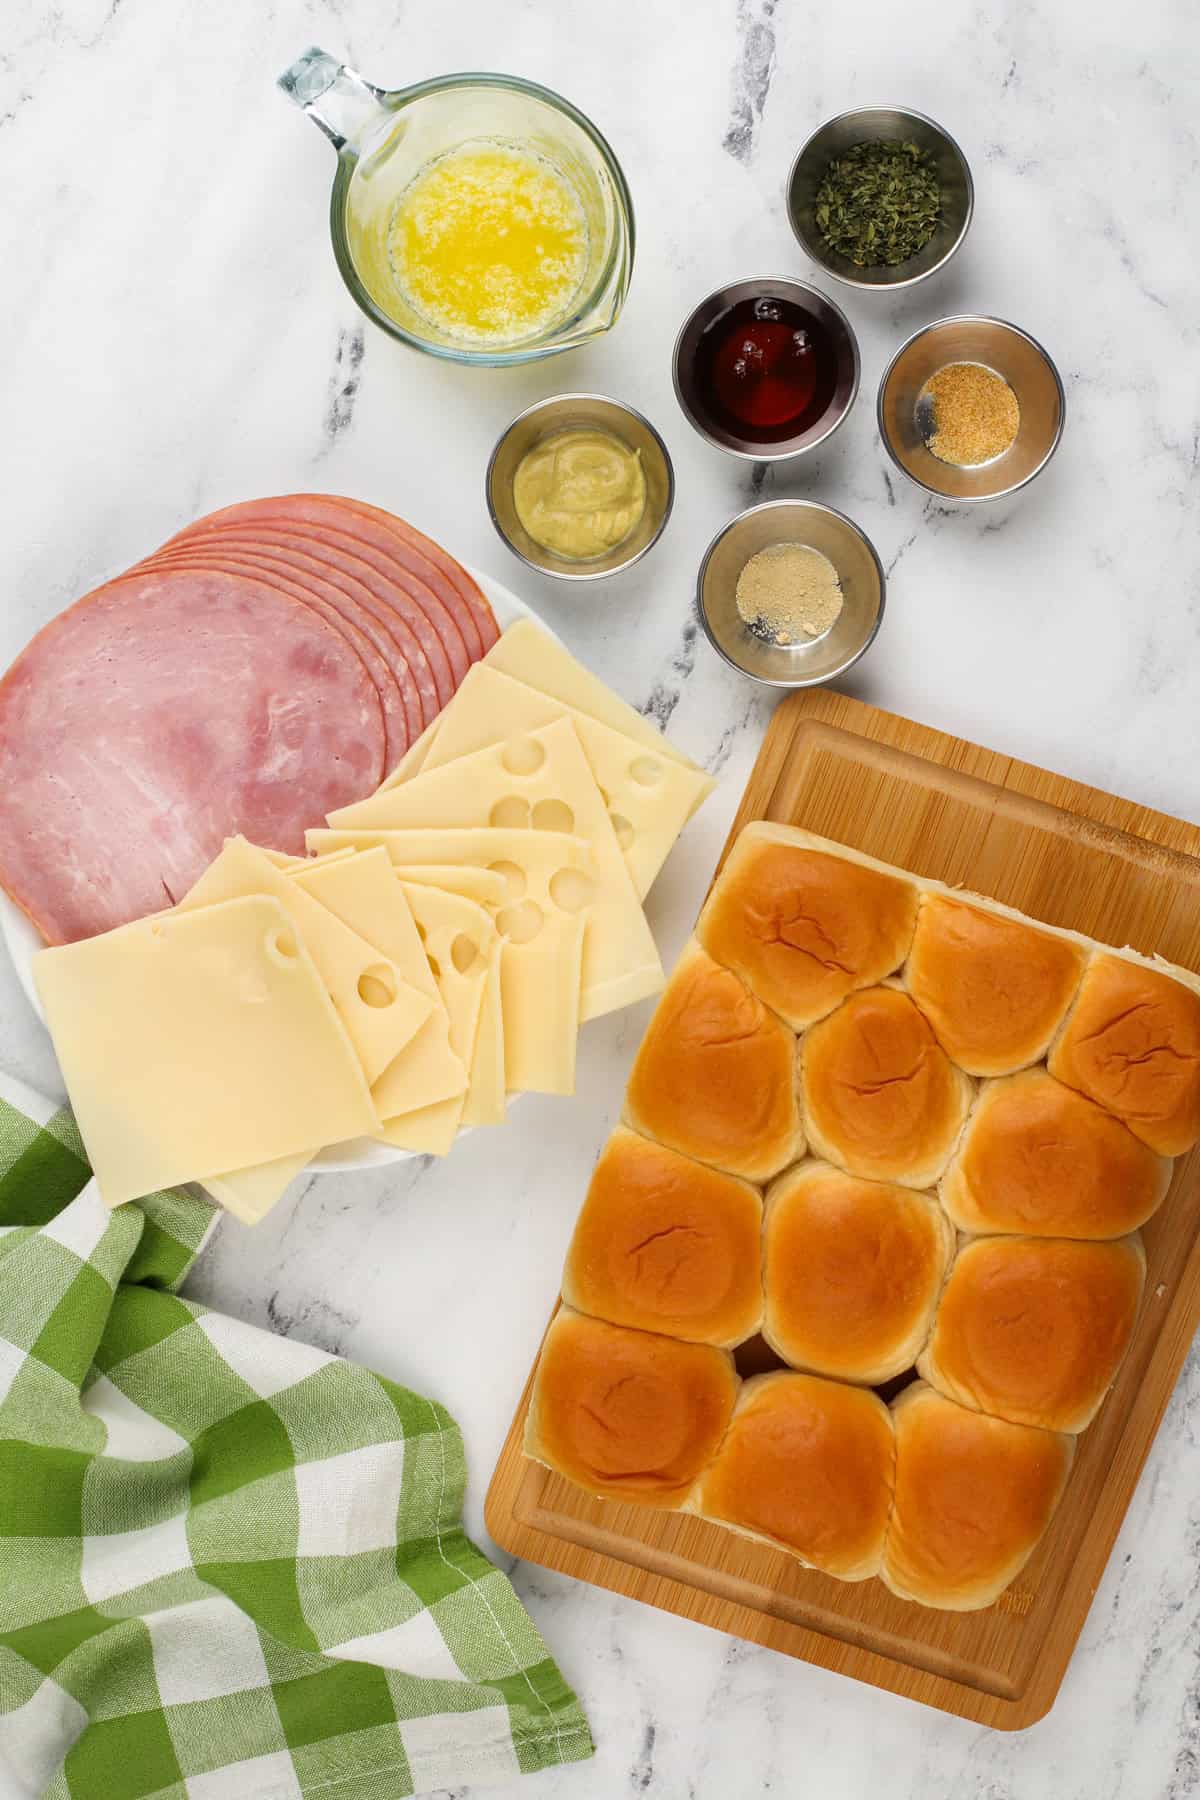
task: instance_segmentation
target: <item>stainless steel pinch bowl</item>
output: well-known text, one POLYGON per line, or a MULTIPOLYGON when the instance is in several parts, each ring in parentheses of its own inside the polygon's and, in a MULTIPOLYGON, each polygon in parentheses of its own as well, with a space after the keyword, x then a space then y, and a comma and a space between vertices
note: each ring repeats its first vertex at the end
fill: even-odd
POLYGON ((971 172, 961 148, 945 129, 922 113, 899 107, 856 108, 829 119, 813 133, 798 152, 787 180, 786 201, 789 221, 800 245, 817 265, 840 282, 862 289, 886 290, 914 285, 943 268, 964 242, 973 215, 974 193, 971 172), (857 144, 879 142, 890 143, 914 142, 935 168, 940 190, 940 214, 930 240, 906 261, 891 265, 859 265, 826 242, 815 217, 816 192, 831 161, 857 144))
POLYGON ((563 393, 539 401, 514 418, 497 441, 489 460, 485 481, 487 505, 493 525, 509 549, 531 569, 571 582, 593 581, 620 572, 642 559, 659 539, 669 519, 674 499, 674 475, 671 459, 662 437, 641 413, 622 402, 596 393, 563 393), (627 536, 602 555, 577 559, 565 557, 539 543, 521 523, 514 495, 514 479, 525 455, 549 438, 575 430, 598 431, 638 455, 645 484, 645 499, 642 514, 627 536))
POLYGON ((898 349, 884 373, 878 393, 877 420, 883 446, 899 471, 928 492, 955 503, 973 503, 1008 497, 1027 485, 1047 466, 1058 446, 1065 422, 1065 397, 1061 378, 1049 353, 1028 333, 1006 321, 976 314, 939 319, 920 329, 898 349), (922 393, 939 371, 958 363, 975 364, 997 376, 1011 388, 1019 408, 1019 422, 1012 442, 1004 452, 979 463, 949 463, 934 454, 922 430, 922 393))
POLYGON ((861 529, 843 514, 818 502, 785 499, 762 503, 738 515, 716 535, 703 558, 697 580, 697 611, 709 643, 727 663, 752 679, 771 687, 795 689, 822 684, 845 672, 867 651, 879 630, 885 606, 885 576, 876 551, 861 529), (818 637, 785 643, 769 641, 750 628, 737 608, 737 579, 750 558, 766 548, 790 544, 815 550, 833 565, 841 591, 842 608, 831 626, 818 637))
MULTIPOLYGON (((775 463, 814 450, 836 431, 852 408, 859 387, 860 359, 856 337, 848 318, 836 302, 811 284, 786 277, 759 277, 733 282, 713 291, 693 309, 683 324, 673 350, 672 371, 676 397, 687 420, 702 437, 725 452, 749 460, 775 463), (790 316, 790 325, 804 328, 796 337, 807 338, 821 375, 810 381, 798 414, 769 426, 757 426, 750 416, 738 417, 723 401, 712 378, 718 360, 745 329, 751 335, 757 323, 739 318, 749 309, 777 306, 790 316), (723 347, 714 350, 714 344, 723 339, 723 347)), ((747 399, 753 394, 753 377, 747 384, 747 399)))

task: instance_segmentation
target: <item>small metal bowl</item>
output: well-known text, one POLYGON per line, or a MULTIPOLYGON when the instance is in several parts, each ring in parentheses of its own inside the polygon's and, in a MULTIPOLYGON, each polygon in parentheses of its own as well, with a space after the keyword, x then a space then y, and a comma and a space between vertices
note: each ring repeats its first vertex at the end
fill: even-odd
POLYGON ((877 634, 885 607, 885 576, 876 551, 861 529, 842 513, 817 502, 783 499, 760 504, 736 516, 712 541, 701 564, 697 584, 697 606, 701 624, 712 647, 731 667, 765 685, 790 689, 819 685, 845 672, 866 652, 877 634), (751 631, 738 613, 735 596, 738 577, 749 558, 766 547, 782 543, 804 544, 824 554, 835 567, 843 593, 843 609, 832 627, 819 638, 788 646, 768 643, 751 631))
POLYGON ((594 581, 628 568, 645 556, 661 535, 671 514, 674 498, 674 476, 671 458, 660 435, 641 413, 619 401, 597 394, 571 393, 548 397, 520 413, 502 433, 489 458, 485 484, 489 514, 497 531, 510 550, 531 569, 569 581, 594 581), (607 432, 640 454, 646 485, 646 501, 642 517, 629 536, 604 556, 583 560, 566 559, 542 547, 526 532, 517 515, 513 497, 513 480, 519 464, 530 449, 554 433, 581 428, 607 432))
POLYGON ((1061 439, 1065 417, 1065 396, 1060 376, 1046 349, 1025 331, 1002 319, 965 315, 944 318, 925 326, 900 346, 885 372, 878 392, 877 419, 883 444, 896 467, 927 492, 957 502, 969 503, 997 499, 1016 493, 1046 467, 1061 439), (1021 410, 1016 439, 1007 451, 983 464, 961 467, 940 461, 926 445, 917 416, 917 401, 926 382, 946 364, 965 361, 983 364, 1011 385, 1021 410))
POLYGON ((847 415, 858 393, 860 370, 858 344, 850 322, 837 304, 812 285, 787 277, 769 277, 730 283, 707 296, 687 318, 677 337, 672 362, 674 389, 682 411, 698 433, 719 448, 750 461, 776 462, 810 451, 830 437, 847 415), (697 353, 703 332, 723 313, 744 300, 776 297, 788 300, 807 311, 828 334, 837 353, 838 369, 833 396, 821 417, 795 438, 766 443, 736 434, 709 412, 696 380, 697 353))
POLYGON ((813 261, 834 278, 861 289, 894 289, 918 283, 943 267, 964 241, 973 214, 974 192, 970 169, 960 147, 945 130, 923 114, 902 107, 860 108, 837 115, 820 126, 801 148, 791 168, 785 195, 789 220, 798 241, 813 261), (914 257, 894 266, 878 265, 861 268, 826 243, 815 222, 814 207, 815 193, 831 160, 858 142, 875 141, 914 141, 928 154, 937 169, 942 195, 941 217, 929 242, 914 257))

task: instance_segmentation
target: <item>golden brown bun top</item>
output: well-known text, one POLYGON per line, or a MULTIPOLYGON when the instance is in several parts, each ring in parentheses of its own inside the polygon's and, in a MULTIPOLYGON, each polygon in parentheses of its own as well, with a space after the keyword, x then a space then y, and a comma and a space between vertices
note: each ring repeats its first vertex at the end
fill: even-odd
POLYGON ((924 1383, 914 1383, 892 1405, 897 1451, 895 1502, 884 1557, 889 1586, 926 1604, 962 1609, 988 1604, 1009 1582, 1049 1524, 1070 1470, 1074 1439, 987 1417, 941 1397, 924 1383))
POLYGON ((1089 964, 1075 1005, 1049 1059, 1050 1072, 1119 1116, 1140 1139, 1165 1156, 1183 1154, 1200 1138, 1200 995, 1172 977, 1117 956, 1101 953, 1089 964))
POLYGON ((939 1387, 968 1404, 1017 1422, 1065 1431, 1083 1430, 1098 1407, 1124 1356, 1135 1325, 1145 1275, 1145 1258, 1137 1234, 1117 1241, 1090 1242, 1068 1239, 1001 1237, 974 1240, 961 1248, 942 1295, 928 1358, 921 1371, 939 1387))
POLYGON ((951 1065, 924 1017, 906 993, 878 986, 850 996, 831 1016, 812 1027, 802 1041, 803 1091, 810 1144, 821 1154, 872 1180, 899 1180, 909 1185, 927 1185, 939 1176, 952 1150, 968 1108, 972 1090, 966 1077, 951 1065))
POLYGON ((563 1307, 549 1329, 537 1371, 526 1447, 558 1470, 592 1491, 623 1493, 670 1504, 682 1498, 716 1450, 732 1412, 738 1384, 731 1357, 721 1350, 603 1323, 563 1307))
POLYGON ((910 1365, 924 1343, 954 1243, 954 1233, 934 1200, 910 1189, 866 1180, 810 1159, 776 1179, 769 1192, 764 1243, 769 1335, 786 1361, 848 1379, 870 1381, 885 1380, 910 1365))
POLYGON ((988 1084, 983 1089, 957 1155, 943 1185, 942 1202, 958 1227, 977 1233, 1004 1232, 1097 1239, 1121 1236, 1145 1222, 1160 1202, 1170 1179, 1170 1166, 1107 1111, 1038 1067, 988 1084))
POLYGON ((685 948, 645 1034, 627 1086, 626 1115, 631 1126, 685 1154, 751 1180, 764 1180, 792 1160, 799 1150, 799 1117, 796 1093, 796 1042, 791 1030, 730 971, 718 965, 695 943, 685 948))
POLYGON ((1037 1061, 1045 1052, 1078 986, 1086 955, 1080 946, 1022 922, 937 894, 927 894, 922 902, 905 981, 948 1054, 972 1075, 1000 1075, 1037 1061))
POLYGON ((892 1498, 893 1432, 887 1409, 871 1391, 788 1371, 757 1376, 744 1384, 733 1420, 717 1458, 703 1480, 695 1502, 699 1510, 789 1546, 816 1567, 835 1575, 859 1579, 876 1572, 892 1498))
POLYGON ((709 953, 741 974, 768 1004, 798 1030, 827 1013, 853 989, 879 981, 900 966, 911 942, 916 916, 917 892, 912 883, 847 858, 770 838, 765 827, 748 827, 735 847, 702 913, 697 933, 709 953))
POLYGON ((700 1341, 734 1345, 757 1330, 761 1317, 760 1242, 763 1204, 757 1189, 620 1127, 613 1133, 596 1166, 567 1257, 563 1296, 578 1309, 612 1321, 700 1341))

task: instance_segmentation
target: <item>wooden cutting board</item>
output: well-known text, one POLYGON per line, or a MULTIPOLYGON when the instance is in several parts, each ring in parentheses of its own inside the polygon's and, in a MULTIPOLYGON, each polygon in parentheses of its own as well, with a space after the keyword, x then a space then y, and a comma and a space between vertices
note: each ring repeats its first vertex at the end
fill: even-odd
MULTIPOLYGON (((1013 1587, 991 1609, 964 1614, 933 1611, 895 1599, 877 1580, 847 1585, 802 1568, 785 1554, 693 1517, 593 1499, 522 1454, 528 1385, 490 1487, 485 1518, 494 1540, 519 1556, 961 1716, 1002 1729, 1024 1728, 1046 1714, 1055 1698, 1151 1442, 1200 1318, 1200 1148, 1178 1162, 1168 1198, 1144 1231, 1148 1262, 1145 1304, 1128 1358, 1094 1425, 1083 1436, 1064 1500, 1047 1536, 1013 1587)), ((824 690, 795 695, 778 706, 726 845, 753 818, 799 824, 918 874, 975 889, 1044 921, 1200 969, 1200 829, 824 690)))

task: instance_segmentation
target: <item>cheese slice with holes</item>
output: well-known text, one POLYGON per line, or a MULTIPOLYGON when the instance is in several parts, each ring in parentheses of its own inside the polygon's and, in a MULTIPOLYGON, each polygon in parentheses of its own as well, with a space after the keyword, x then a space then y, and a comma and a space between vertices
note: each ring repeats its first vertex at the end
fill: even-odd
MULTIPOLYGON (((586 922, 595 880, 587 868, 574 868, 564 861, 563 840, 551 833, 513 832, 514 860, 493 861, 492 868, 503 874, 509 887, 506 902, 495 915, 502 941, 499 971, 499 1001, 503 1047, 503 1080, 508 1092, 574 1093, 586 922), (572 882, 577 883, 580 905, 564 908, 555 901, 572 882)), ((496 1092, 497 1074, 482 1072, 470 1113, 476 1123, 486 1106, 493 1115, 499 1103, 496 1092), (490 1104, 483 1092, 490 1085, 490 1104)))
MULTIPOLYGON (((313 830, 306 834, 311 847, 318 850, 349 842, 356 848, 383 847, 402 877, 409 867, 432 860, 480 865, 502 875, 507 885, 506 903, 497 911, 497 926, 509 932, 502 952, 500 974, 506 1087, 509 1092, 529 1090, 559 1094, 573 1093, 586 903, 574 911, 564 911, 552 898, 552 889, 561 896, 573 877, 581 883, 595 875, 595 859, 585 841, 549 831, 505 828, 443 829, 360 831, 313 830), (527 938, 528 915, 515 910, 532 899, 544 927, 527 938)), ((587 886, 576 896, 587 902, 587 886)))
POLYGON ((289 910, 276 897, 257 894, 193 910, 176 909, 34 957, 33 973, 81 1133, 104 1200, 111 1206, 183 1182, 316 1149, 323 1143, 375 1131, 380 1124, 354 1047, 289 910))
MULTIPOLYGON (((489 914, 472 901, 443 890, 405 883, 402 890, 410 907, 448 1017, 450 1046, 468 1071, 473 1065, 483 1000, 490 965, 499 948, 499 935, 489 914)), ((444 1155, 450 1148, 460 1126, 467 1092, 463 1091, 451 1098, 385 1120, 378 1135, 389 1144, 421 1153, 444 1155)))
MULTIPOLYGON (((662 989, 664 978, 658 954, 606 808, 571 720, 566 717, 541 728, 509 739, 432 770, 329 815, 334 828, 528 827, 581 835, 591 845, 596 861, 595 889, 590 898, 584 943, 580 1016, 583 1021, 627 1005, 662 989)), ((582 884, 574 880, 549 896, 555 910, 570 910, 584 904, 582 884)), ((503 911, 497 918, 502 933, 509 938, 503 911)), ((532 917, 528 902, 522 902, 527 924, 532 917)))
POLYGON ((510 1093, 529 1091, 570 1096, 575 1090, 576 1054, 579 1029, 585 921, 581 914, 550 919, 531 942, 505 941, 501 953, 500 976, 506 1085, 510 1093))
MULTIPOLYGON (((507 675, 637 741, 650 750, 695 770, 696 765, 666 741, 656 727, 586 668, 532 619, 519 619, 507 628, 481 661, 483 665, 507 675)), ((385 788, 410 779, 422 766, 446 716, 443 712, 421 735, 384 783, 385 788)))
POLYGON ((711 777, 647 746, 491 667, 479 662, 471 668, 441 717, 440 728, 421 766, 427 772, 523 732, 531 732, 565 717, 571 719, 592 773, 604 799, 639 898, 644 897, 688 819, 715 785, 711 777))
POLYGON ((244 838, 232 838, 182 901, 179 910, 192 911, 221 901, 256 894, 271 894, 288 911, 340 1014, 361 1061, 368 1083, 372 1085, 424 1024, 432 1010, 429 997, 405 979, 380 951, 322 905, 244 838))
MULTIPOLYGON (((388 1142, 441 1155, 454 1134, 443 1145, 435 1128, 442 1109, 461 1108, 466 1124, 496 1123, 504 1120, 503 1024, 499 1001, 500 938, 487 915, 483 914, 491 940, 478 1035, 484 1050, 470 1069, 468 1092, 461 1092, 467 1072, 451 1047, 450 1021, 439 983, 426 990, 435 1011, 403 1052, 383 1092, 387 1102, 406 1091, 406 1098, 426 1096, 424 1107, 404 1115, 411 1125, 407 1138, 380 1133, 388 1142), (458 1100, 427 1097, 443 1092, 459 1095, 458 1100), (424 1141, 416 1142, 419 1123, 424 1141)), ((315 895, 325 903, 341 901, 343 915, 367 928, 362 934, 382 952, 385 944, 391 948, 389 959, 421 989, 429 968, 415 925, 394 920, 386 922, 391 889, 371 880, 372 863, 361 861, 352 876, 340 877, 322 891, 318 880, 315 895)), ((214 1198, 244 1224, 256 1224, 269 1212, 312 1159, 306 1154, 208 1179, 204 1185, 214 1198)), ((503 876, 482 868, 436 866, 408 871, 415 879, 443 876, 452 893, 477 888, 479 898, 498 904, 508 890, 503 876)), ((348 845, 317 856, 280 858, 278 863, 300 877, 358 854, 348 845)), ((386 864, 386 883, 396 879, 385 852, 376 853, 386 864)))
POLYGON ((412 1041, 375 1082, 372 1092, 382 1120, 464 1094, 468 1080, 467 1068, 450 1043, 450 1019, 432 971, 411 908, 386 852, 376 847, 342 860, 295 872, 292 879, 331 912, 374 945, 430 1003, 430 1016, 412 1041))
POLYGON ((614 692, 532 619, 515 620, 496 642, 484 659, 489 665, 554 697, 673 759, 695 767, 684 754, 666 742, 656 726, 614 692))
POLYGON ((485 907, 496 908, 502 904, 507 894, 507 885, 503 876, 485 867, 471 864, 416 864, 408 865, 401 873, 402 878, 424 886, 440 888, 459 895, 485 907))

